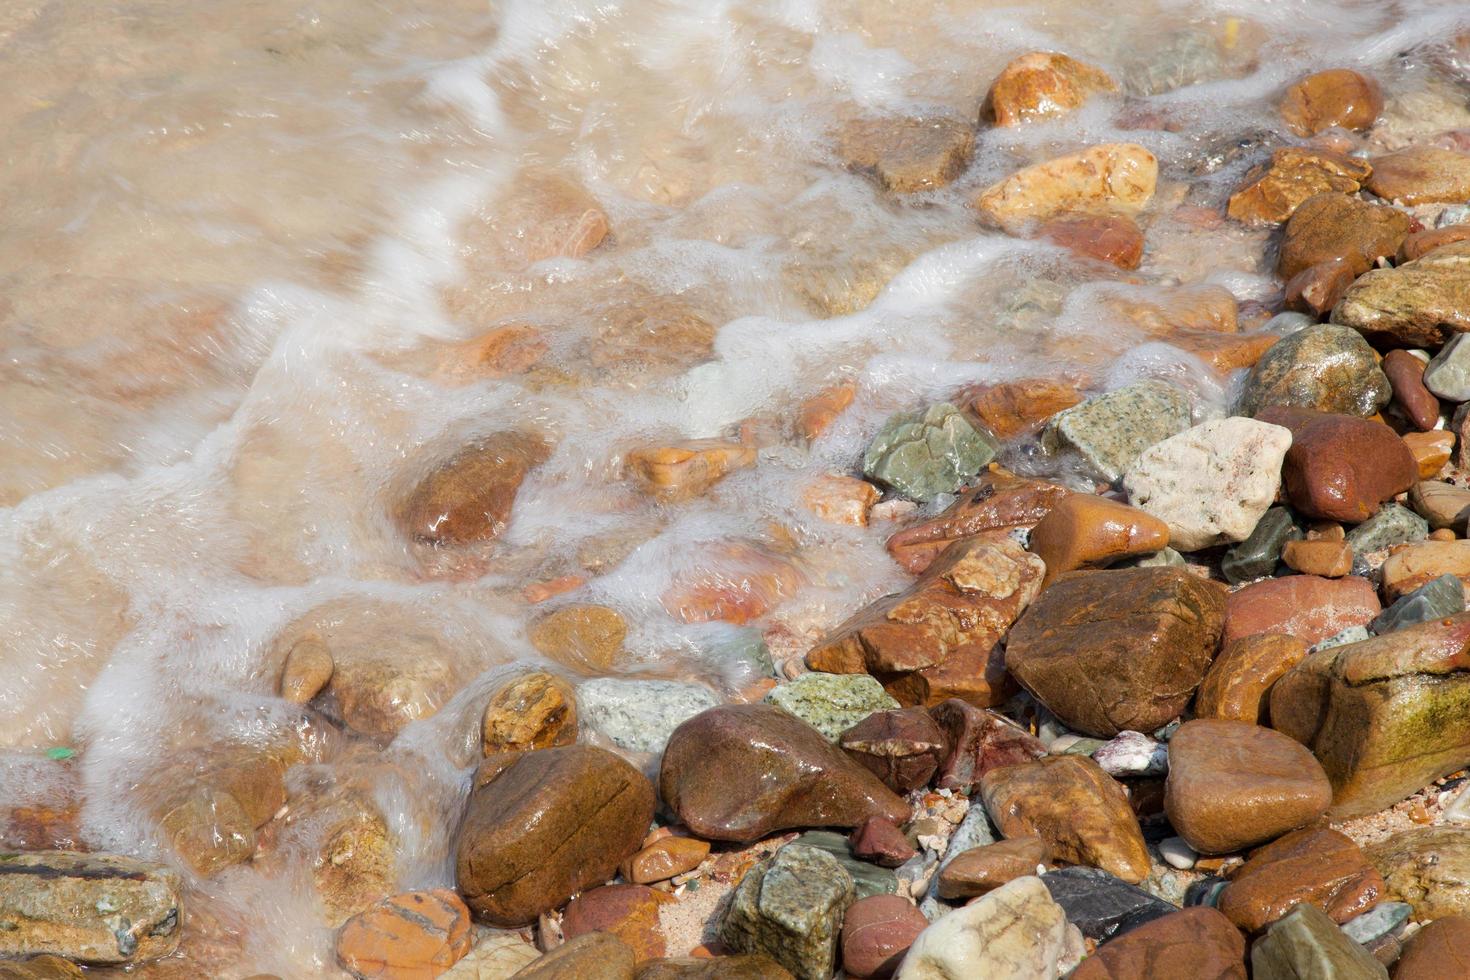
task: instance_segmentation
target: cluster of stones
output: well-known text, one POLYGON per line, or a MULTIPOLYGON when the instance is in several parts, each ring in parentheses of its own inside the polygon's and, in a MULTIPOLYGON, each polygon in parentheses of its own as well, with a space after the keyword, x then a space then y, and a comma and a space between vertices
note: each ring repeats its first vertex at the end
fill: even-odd
MULTIPOLYGON (((892 533, 887 550, 915 579, 829 630, 783 683, 730 705, 703 684, 609 678, 627 625, 607 606, 563 605, 533 625, 529 641, 557 667, 508 678, 487 695, 476 766, 453 835, 453 887, 395 893, 388 829, 370 802, 323 801, 295 816, 329 827, 318 886, 337 925, 337 961, 356 977, 476 976, 654 978, 1004 977, 1220 976, 1373 978, 1449 977, 1470 958, 1470 829, 1447 824, 1394 835, 1366 849, 1327 823, 1379 812, 1470 765, 1469 490, 1449 479, 1470 396, 1470 227, 1424 228, 1401 206, 1470 200, 1470 155, 1422 146, 1367 160, 1310 145, 1279 148, 1228 202, 1227 215, 1249 225, 1278 225, 1286 312, 1257 335, 1240 335, 1233 298, 1198 287, 1129 313, 1141 330, 1248 375, 1230 416, 1205 419, 1184 389, 1156 379, 1091 393, 1082 381, 1034 378, 981 386, 888 420, 850 473, 827 476, 803 501, 820 518, 863 526, 883 496, 947 506, 892 533), (669 950, 659 924, 692 874, 729 854, 747 855, 702 947, 669 950), (1056 482, 1014 475, 993 461, 1024 445, 1074 477, 1056 482), (537 930, 537 949, 486 930, 537 930), (618 752, 653 760, 655 780, 618 752)), ((179 943, 181 881, 165 865, 53 848, 0 855, 0 956, 42 954, 13 976, 79 976, 69 961, 123 965, 168 955, 179 943)), ((1144 147, 1109 143, 1024 168, 973 197, 982 222, 1125 268, 1138 266, 1158 164, 1144 147)), ((1013 126, 1066 113, 1119 90, 1107 73, 1058 53, 1017 58, 993 84, 978 120, 854 118, 837 137, 839 155, 895 195, 933 190, 965 172, 978 125, 1013 126)), ((281 648, 279 692, 368 740, 385 741, 452 695, 454 681, 409 658, 375 659, 341 629, 300 634, 281 648)), ((154 817, 182 864, 201 877, 248 860, 285 801, 284 771, 305 756, 294 747, 179 770, 162 781, 154 817)), ((483 547, 507 527, 520 487, 555 451, 539 434, 492 432, 426 468, 393 514, 407 541, 430 550, 483 547)), ((637 447, 622 459, 629 485, 663 505, 677 506, 758 462, 753 443, 734 438, 637 447)), ((759 549, 729 546, 738 587, 688 582, 662 598, 676 619, 755 620, 801 585, 790 565, 759 549)), ((1300 79, 1281 98, 1282 121, 1301 137, 1371 127, 1384 104, 1372 80, 1339 68, 1300 79)), ((853 400, 838 388, 804 405, 799 429, 812 439, 853 400)), ((608 232, 602 216, 581 213, 555 239, 579 255, 608 232)))

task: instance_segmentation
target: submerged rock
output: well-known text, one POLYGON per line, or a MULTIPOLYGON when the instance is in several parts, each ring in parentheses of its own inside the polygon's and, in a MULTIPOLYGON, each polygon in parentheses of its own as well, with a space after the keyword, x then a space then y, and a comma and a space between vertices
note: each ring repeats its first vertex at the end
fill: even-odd
POLYGON ((936 189, 952 182, 965 170, 973 153, 974 131, 970 123, 947 115, 924 117, 871 118, 855 120, 843 126, 838 135, 838 154, 852 170, 871 175, 887 192, 910 193, 936 189))
POLYGON ((898 702, 885 692, 877 680, 866 674, 843 674, 809 673, 777 687, 766 696, 766 702, 780 707, 811 725, 829 739, 836 740, 841 734, 873 713, 899 707, 898 702))
POLYGON ((1152 200, 1159 166, 1153 154, 1137 144, 1115 143, 1094 146, 1080 152, 1027 167, 982 191, 972 203, 984 221, 1013 234, 1024 232, 1029 224, 1064 214, 1138 213, 1152 200))
POLYGON ((921 414, 901 414, 890 419, 867 449, 863 463, 863 474, 921 502, 926 502, 943 493, 953 493, 961 487, 966 479, 977 474, 995 457, 998 447, 990 437, 977 428, 953 405, 941 402, 921 414))
POLYGON ((517 493, 526 476, 550 456, 550 446, 537 436, 519 432, 503 432, 489 435, 471 444, 424 477, 403 503, 398 515, 400 527, 414 540, 434 546, 458 546, 496 538, 507 525, 517 493))
POLYGON ((661 750, 679 725, 703 711, 719 704, 720 700, 713 691, 701 684, 671 681, 599 678, 584 683, 579 689, 584 719, 590 728, 602 734, 619 747, 633 752, 656 752, 661 750))
POLYGON ((1118 91, 1118 84, 1102 69, 1057 52, 1032 52, 1020 56, 1009 62, 991 85, 982 112, 998 126, 1010 126, 1033 120, 1060 116, 1080 108, 1092 95, 1118 91))
POLYGON ((1375 81, 1351 69, 1335 68, 1308 75, 1293 84, 1287 89, 1280 106, 1281 116, 1298 136, 1311 136, 1335 127, 1352 130, 1364 131, 1372 127, 1384 107, 1383 95, 1375 81))

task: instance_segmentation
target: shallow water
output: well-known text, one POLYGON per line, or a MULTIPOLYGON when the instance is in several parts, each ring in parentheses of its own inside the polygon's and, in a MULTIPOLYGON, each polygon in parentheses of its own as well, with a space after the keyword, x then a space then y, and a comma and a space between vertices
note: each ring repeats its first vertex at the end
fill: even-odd
POLYGON ((450 883, 446 852, 486 693, 512 665, 539 659, 526 634, 536 618, 566 602, 610 605, 629 622, 620 673, 698 677, 732 698, 758 680, 758 667, 732 653, 762 632, 779 660, 905 578, 881 547, 893 524, 856 528, 821 522, 801 505, 802 488, 824 472, 848 473, 884 417, 980 380, 1079 373, 1097 390, 1164 376, 1194 391, 1202 415, 1222 407, 1233 379, 1129 326, 1103 300, 1185 282, 1226 286, 1255 323, 1280 299, 1261 232, 1198 220, 1197 206, 1217 209, 1268 146, 1294 142, 1273 109, 1281 86, 1311 69, 1349 65, 1374 74, 1389 100, 1371 148, 1470 127, 1464 56, 1446 41, 1470 22, 1460 2, 1145 3, 1124 10, 1067 2, 528 2, 5 0, 0 11, 0 609, 0 804, 80 802, 77 832, 92 846, 169 857, 156 826, 160 786, 238 745, 291 748, 290 810, 261 833, 256 861, 193 879, 184 955, 144 973, 312 976, 330 968, 329 927, 312 882, 325 819, 301 800, 371 799, 394 841, 388 876, 402 888, 450 883), (1014 55, 1056 49, 1106 67, 1126 88, 1060 121, 978 131, 974 162, 949 188, 895 199, 840 162, 833 130, 853 116, 944 112, 972 120, 990 81, 1014 55), (1162 161, 1142 268, 1124 274, 979 227, 967 199, 1021 165, 1114 139, 1144 144, 1162 161), (511 428, 538 430, 555 448, 521 489, 508 529, 492 544, 434 551, 405 538, 393 514, 416 480, 470 439, 511 428), (310 633, 405 674, 396 706, 419 718, 394 738, 358 739, 274 696, 284 652, 310 633), (760 460, 691 503, 657 505, 621 477, 630 448, 744 432, 760 460), (695 580, 745 594, 754 576, 769 606, 743 625, 707 618, 672 591, 695 580), (856 386, 852 406, 810 446, 790 434, 799 403, 843 381, 856 386), (578 258, 571 247, 588 209, 605 211, 610 237, 578 258), (587 583, 541 604, 526 601, 525 587, 576 574, 587 583), (510 352, 484 359, 468 343, 509 326, 510 352))

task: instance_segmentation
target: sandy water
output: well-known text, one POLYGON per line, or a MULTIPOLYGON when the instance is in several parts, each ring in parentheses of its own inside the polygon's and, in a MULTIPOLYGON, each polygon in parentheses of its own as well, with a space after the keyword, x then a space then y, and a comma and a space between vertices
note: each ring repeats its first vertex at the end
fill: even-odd
MULTIPOLYGON (((1230 288, 1248 315, 1278 300, 1260 232, 1187 220, 1193 206, 1218 207, 1266 146, 1292 141, 1272 107, 1281 86, 1310 69, 1349 65, 1376 75, 1389 99, 1373 148, 1470 126, 1464 56, 1447 42, 1469 19, 1460 3, 1144 3, 1121 10, 1069 2, 468 2, 5 0, 0 8, 0 628, 0 804, 79 801, 79 832, 92 846, 166 858, 150 803, 173 770, 238 745, 292 744, 310 760, 289 775, 293 799, 347 792, 369 798, 391 831, 399 887, 449 884, 447 850, 486 692, 515 665, 537 660, 527 626, 562 602, 607 604, 630 624, 621 674, 700 677, 727 698, 750 686, 759 669, 729 652, 763 631, 777 656, 798 653, 828 626, 905 579, 881 548, 891 528, 824 524, 799 504, 803 487, 823 472, 847 473, 885 416, 981 380, 1083 371, 1098 390, 1159 376, 1191 389, 1203 416, 1225 404, 1231 383, 1183 351, 1140 337, 1101 301, 1197 281, 1230 288), (840 163, 831 134, 852 116, 976 111, 990 81, 1012 56, 1055 49, 1106 67, 1126 88, 1061 121, 978 133, 974 163, 950 188, 896 200, 840 163), (1124 276, 979 227, 965 201, 1023 164, 1110 139, 1142 143, 1162 160, 1143 267, 1124 276), (533 427, 556 447, 522 489, 508 530, 494 544, 435 553, 406 540, 392 513, 414 481, 476 435, 533 427), (281 661, 293 638, 324 629, 403 666, 415 721, 387 745, 353 738, 274 696, 281 661), (621 478, 623 453, 640 445, 740 433, 760 443, 759 462, 692 503, 660 507, 621 478), (671 586, 692 580, 739 585, 770 566, 783 570, 767 611, 743 625, 671 613, 671 586), (605 211, 611 236, 587 255, 534 260, 549 228, 590 206, 605 211), (856 385, 853 406, 811 446, 789 435, 798 403, 842 381, 856 385), (485 365, 462 345, 505 327, 533 330, 532 353, 485 365), (522 590, 571 574, 588 584, 538 606, 522 590)), ((308 821, 264 833, 257 861, 193 880, 181 973, 316 975, 330 969, 329 938, 308 859, 323 832, 308 821)))

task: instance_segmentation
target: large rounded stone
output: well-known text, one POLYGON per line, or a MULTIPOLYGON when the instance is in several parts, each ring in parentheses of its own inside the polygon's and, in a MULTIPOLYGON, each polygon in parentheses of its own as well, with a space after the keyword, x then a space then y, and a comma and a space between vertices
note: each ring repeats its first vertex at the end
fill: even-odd
POLYGON ((1123 788, 1090 759, 1075 755, 1064 755, 992 770, 981 780, 981 794, 987 814, 1006 839, 1034 835, 1044 841, 1051 856, 1061 861, 1101 868, 1132 884, 1144 880, 1151 866, 1139 825, 1123 788))
POLYGON ((854 828, 871 815, 902 823, 908 819, 910 808, 876 777, 812 727, 771 704, 725 705, 705 711, 676 728, 664 752, 659 777, 660 792, 667 806, 697 835, 712 840, 750 841, 786 828, 829 827, 854 828))
POLYGON ((1260 724, 1269 723, 1269 693, 1277 680, 1308 655, 1308 644, 1298 637, 1279 633, 1265 633, 1239 638, 1226 644, 1207 672, 1196 696, 1195 713, 1198 718, 1218 718, 1260 724))
POLYGON ((1441 980, 1446 977, 1470 975, 1470 918, 1454 916, 1437 919, 1424 927, 1409 940, 1395 969, 1394 980, 1441 980))
POLYGON ((424 477, 402 504, 397 518, 404 532, 419 542, 436 546, 453 546, 491 539, 499 535, 508 522, 517 492, 528 473, 547 459, 551 449, 538 437, 520 432, 502 432, 487 436, 466 447, 424 477))
POLYGON ((1383 502, 1410 489, 1418 480, 1418 464, 1404 442, 1392 429, 1382 423, 1341 414, 1328 414, 1307 409, 1272 406, 1259 413, 1259 418, 1291 429, 1293 440, 1283 467, 1284 484, 1293 507, 1306 516, 1355 524, 1370 518, 1383 502))
POLYGON ((1309 198, 1298 207, 1287 222, 1280 250, 1278 272, 1286 280, 1314 266, 1335 261, 1345 262, 1359 276, 1370 269, 1379 257, 1395 255, 1412 226, 1408 214, 1391 207, 1370 204, 1344 193, 1322 193, 1309 198))
POLYGON ((890 976, 916 938, 928 925, 927 919, 909 900, 896 895, 876 895, 858 900, 848 909, 843 922, 841 938, 842 964, 847 975, 858 978, 878 978, 890 976))
POLYGON ((1470 240, 1445 245, 1400 266, 1369 271, 1356 280, 1333 311, 1332 321, 1356 328, 1375 343, 1432 348, 1440 346, 1453 334, 1470 331, 1470 277, 1463 272, 1470 259, 1470 240))
POLYGON ((1351 838, 1323 826, 1295 831, 1257 850, 1235 875, 1220 896, 1218 908, 1236 925, 1247 932, 1258 932, 1301 903, 1311 903, 1326 912, 1335 922, 1342 923, 1371 908, 1384 898, 1386 887, 1382 878, 1351 838))
POLYGON ((1248 374, 1238 405, 1238 412, 1253 416, 1269 405, 1281 405, 1368 418, 1378 412, 1391 398, 1392 386, 1378 363, 1372 348, 1355 329, 1334 324, 1316 324, 1282 338, 1270 347, 1248 374))
POLYGON ((1012 126, 1031 120, 1064 115, 1080 107, 1093 94, 1118 91, 1118 84, 1102 69, 1057 52, 1030 52, 1010 61, 991 85, 981 114, 990 116, 997 126, 1012 126))
POLYGON ((1125 730, 1152 731, 1182 713, 1218 647, 1225 617, 1225 596, 1222 588, 1176 567, 1143 567, 1130 569, 1070 573, 1057 581, 1025 612, 1011 632, 1006 649, 1006 666, 1019 682, 1071 728, 1107 739, 1125 730))
POLYGON ((653 788, 642 774, 612 753, 590 746, 574 745, 492 757, 482 764, 468 799, 457 842, 456 867, 458 888, 479 918, 499 927, 521 926, 534 921, 539 914, 555 908, 576 892, 611 878, 621 861, 639 849, 655 810, 653 788))
POLYGON ((1320 764, 1303 745, 1277 732, 1246 722, 1199 718, 1183 725, 1169 742, 1169 773, 1166 786, 1165 811, 1176 831, 1194 850, 1207 854, 1224 854, 1253 846, 1318 819, 1331 803, 1332 787, 1320 764))
POLYGON ((1334 127, 1363 131, 1371 128, 1384 106, 1383 96, 1375 81, 1351 69, 1335 68, 1311 74, 1299 80, 1288 88, 1280 106, 1281 116, 1298 136, 1308 137, 1334 127))

